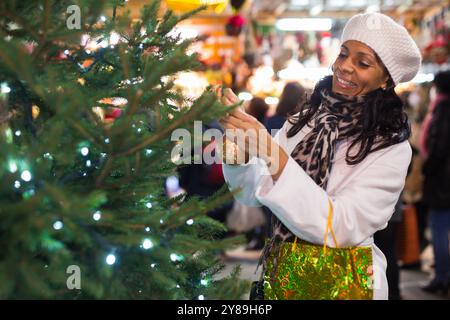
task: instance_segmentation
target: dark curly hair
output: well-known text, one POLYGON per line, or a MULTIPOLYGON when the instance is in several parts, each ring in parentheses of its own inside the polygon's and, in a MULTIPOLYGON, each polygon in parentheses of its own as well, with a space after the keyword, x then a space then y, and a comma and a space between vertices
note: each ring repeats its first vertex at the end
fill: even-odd
MULTIPOLYGON (((352 135, 353 138, 346 154, 346 162, 350 165, 354 165, 363 161, 369 153, 391 146, 409 139, 411 133, 407 115, 404 111, 402 100, 397 96, 392 79, 389 79, 388 84, 386 89, 378 89, 367 94, 368 105, 363 108, 362 119, 362 123, 356 126, 352 135), (359 146, 359 150, 356 154, 350 155, 351 150, 359 146)), ((300 106, 300 113, 290 117, 288 120, 293 126, 287 131, 287 137, 291 137, 298 133, 313 118, 317 112, 321 103, 321 90, 325 88, 331 91, 332 80, 333 76, 327 76, 318 82, 310 98, 300 106)))

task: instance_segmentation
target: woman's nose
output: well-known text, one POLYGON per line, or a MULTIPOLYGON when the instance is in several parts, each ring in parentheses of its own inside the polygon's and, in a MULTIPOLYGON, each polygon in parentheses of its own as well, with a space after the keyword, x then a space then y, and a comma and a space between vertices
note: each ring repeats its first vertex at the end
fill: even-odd
POLYGON ((338 66, 338 70, 339 68, 341 72, 350 73, 351 73, 355 70, 354 69, 352 62, 348 58, 341 61, 341 62, 338 66))

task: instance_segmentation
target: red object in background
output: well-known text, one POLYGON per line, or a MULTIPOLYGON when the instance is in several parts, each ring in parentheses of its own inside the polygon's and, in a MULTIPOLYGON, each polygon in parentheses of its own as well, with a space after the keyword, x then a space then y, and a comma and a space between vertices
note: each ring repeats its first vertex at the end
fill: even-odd
POLYGON ((411 205, 405 205, 403 211, 403 219, 398 232, 397 237, 397 241, 396 245, 398 259, 402 262, 403 265, 411 265, 420 262, 420 253, 419 236, 417 219, 417 215, 415 207, 411 205))
POLYGON ((232 36, 236 36, 240 34, 242 30, 242 27, 245 25, 246 21, 244 17, 238 14, 233 16, 229 18, 225 26, 227 35, 232 36))
POLYGON ((119 117, 120 117, 122 110, 119 108, 111 108, 112 110, 107 112, 105 115, 105 119, 113 119, 113 120, 118 118, 119 117))

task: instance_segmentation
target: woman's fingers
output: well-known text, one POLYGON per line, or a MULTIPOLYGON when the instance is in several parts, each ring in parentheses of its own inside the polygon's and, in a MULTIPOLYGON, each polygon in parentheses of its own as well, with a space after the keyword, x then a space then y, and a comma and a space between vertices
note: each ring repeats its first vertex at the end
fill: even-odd
POLYGON ((254 122, 255 118, 244 112, 240 110, 236 109, 231 112, 230 111, 230 116, 233 117, 234 117, 242 121, 252 123, 254 122))
POLYGON ((236 95, 230 88, 226 88, 225 90, 224 88, 224 97, 226 97, 226 98, 234 103, 238 103, 240 101, 238 97, 236 95))

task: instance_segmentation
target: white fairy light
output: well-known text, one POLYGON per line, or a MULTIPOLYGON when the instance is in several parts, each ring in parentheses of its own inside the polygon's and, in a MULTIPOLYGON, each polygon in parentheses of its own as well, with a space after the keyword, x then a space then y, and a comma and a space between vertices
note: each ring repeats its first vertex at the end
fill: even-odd
POLYGON ((14 184, 14 187, 18 189, 18 187, 19 189, 21 185, 20 181, 16 180, 14 184))
POLYGON ((19 130, 18 129, 15 133, 16 136, 21 136, 21 131, 19 130))
POLYGON ((2 83, 0 87, 1 89, 0 88, 1 93, 9 93, 11 92, 11 88, 9 87, 7 83, 2 83))
POLYGON ((201 285, 206 286, 208 285, 208 280, 203 279, 200 281, 201 285))
POLYGON ((147 250, 147 249, 151 249, 154 245, 152 241, 150 239, 146 238, 146 240, 145 238, 142 244, 143 248, 147 250))
POLYGON ((88 167, 92 167, 90 166, 92 165, 90 160, 87 160, 86 162, 86 166, 88 167))
POLYGON ((70 51, 69 53, 69 50, 66 49, 64 52, 65 55, 69 55, 70 51))
POLYGON ((104 16, 101 16, 100 19, 103 23, 104 22, 108 19, 104 16))
POLYGON ((199 295, 198 298, 200 300, 204 300, 204 296, 203 295, 199 295))
POLYGON ((83 147, 82 149, 81 147, 81 153, 83 156, 87 156, 89 153, 89 149, 87 147, 83 147))
POLYGON ((96 221, 99 221, 101 218, 101 213, 100 211, 96 211, 93 215, 93 219, 96 221))
POLYGON ((151 265, 151 268, 155 268, 156 266, 155 262, 154 264, 153 262, 151 265))
POLYGON ((150 149, 146 149, 146 155, 149 156, 153 151, 150 149))
POLYGON ((111 32, 110 35, 109 41, 111 45, 114 45, 118 44, 119 40, 120 40, 120 36, 119 34, 115 32, 111 32))
POLYGON ((152 204, 149 202, 147 202, 146 205, 146 207, 150 209, 151 207, 152 209, 152 204))
POLYGON ((186 222, 187 225, 192 225, 194 222, 194 220, 192 219, 188 219, 186 222))
POLYGON ((160 220, 160 224, 163 224, 164 221, 161 219, 160 220))
POLYGON ((56 221, 55 223, 54 221, 53 227, 55 230, 59 230, 63 228, 63 223, 60 221, 56 221))
POLYGON ((18 168, 16 163, 12 161, 9 164, 9 169, 11 173, 15 173, 16 172, 18 168))
POLYGON ((113 265, 116 261, 116 256, 113 254, 109 254, 106 258, 106 263, 109 265, 113 265))
POLYGON ((109 144, 110 140, 111 139, 107 138, 104 140, 106 144, 109 144))
POLYGON ((150 228, 148 227, 146 227, 145 230, 146 232, 150 232, 150 228))
POLYGON ((31 180, 32 177, 30 172, 28 170, 24 170, 26 171, 23 171, 21 175, 21 179, 27 182, 31 180))
POLYGON ((171 253, 173 254, 170 254, 170 258, 172 262, 181 261, 183 260, 183 256, 179 255, 175 253, 171 253))

